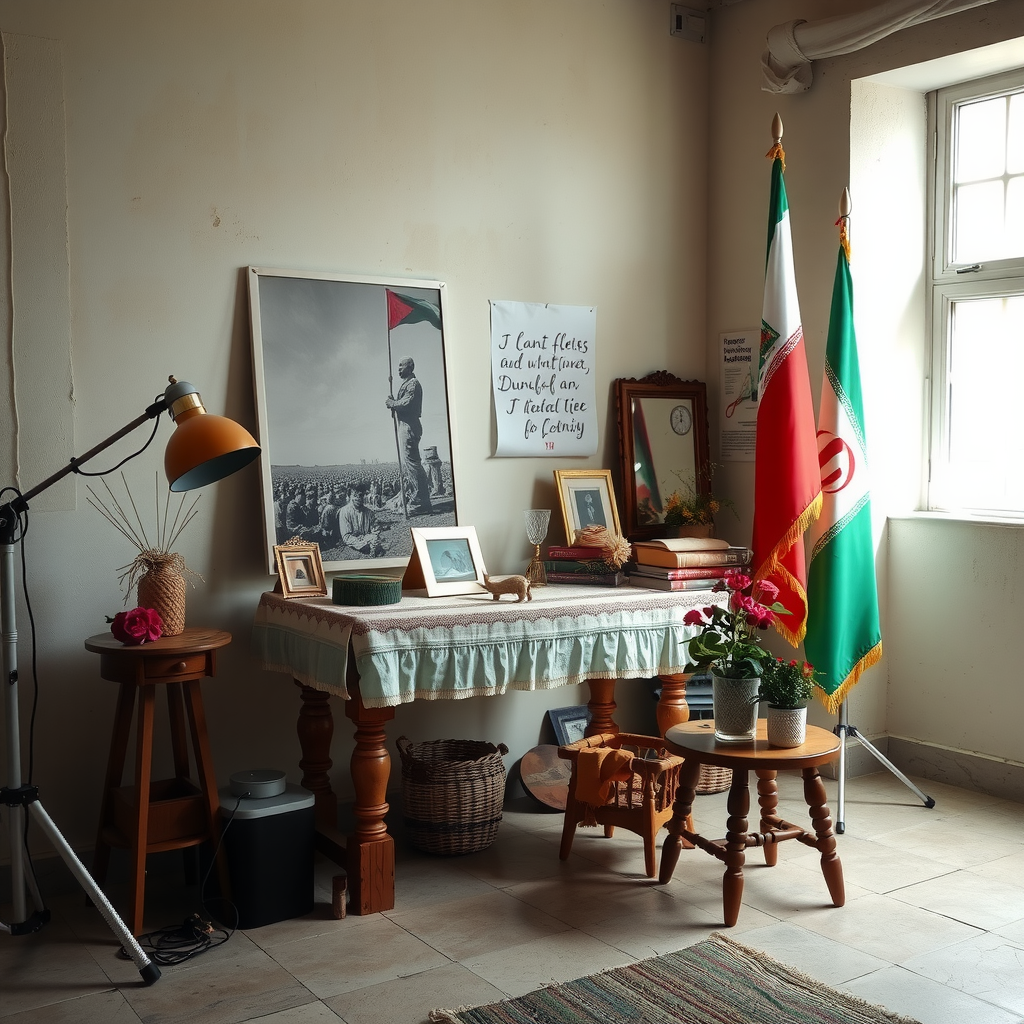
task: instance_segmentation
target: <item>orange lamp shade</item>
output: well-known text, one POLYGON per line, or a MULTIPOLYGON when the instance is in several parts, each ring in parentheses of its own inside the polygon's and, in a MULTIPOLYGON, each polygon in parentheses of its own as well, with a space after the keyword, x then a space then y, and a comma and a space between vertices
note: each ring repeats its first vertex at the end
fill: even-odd
POLYGON ((201 404, 194 404, 178 413, 172 404, 171 411, 175 418, 176 427, 167 444, 164 457, 165 471, 171 491, 186 491, 212 483, 237 471, 257 458, 261 449, 247 430, 229 418, 208 414, 201 404))

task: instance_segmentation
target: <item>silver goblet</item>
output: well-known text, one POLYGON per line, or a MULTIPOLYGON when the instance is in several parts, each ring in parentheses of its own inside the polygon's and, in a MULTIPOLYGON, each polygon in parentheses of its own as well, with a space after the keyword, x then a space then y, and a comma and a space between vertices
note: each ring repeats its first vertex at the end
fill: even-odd
POLYGON ((544 540, 548 531, 551 512, 549 509, 531 509, 524 511, 526 526, 527 540, 535 546, 535 552, 528 566, 526 575, 531 585, 536 587, 548 585, 544 563, 541 557, 540 546, 544 540))

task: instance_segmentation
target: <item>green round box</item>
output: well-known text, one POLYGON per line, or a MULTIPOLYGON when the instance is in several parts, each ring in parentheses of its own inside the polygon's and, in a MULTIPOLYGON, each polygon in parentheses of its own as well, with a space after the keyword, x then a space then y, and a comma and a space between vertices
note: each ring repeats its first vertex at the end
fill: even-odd
POLYGON ((382 575, 352 574, 333 577, 332 600, 334 604, 341 605, 376 606, 400 603, 402 578, 382 575))

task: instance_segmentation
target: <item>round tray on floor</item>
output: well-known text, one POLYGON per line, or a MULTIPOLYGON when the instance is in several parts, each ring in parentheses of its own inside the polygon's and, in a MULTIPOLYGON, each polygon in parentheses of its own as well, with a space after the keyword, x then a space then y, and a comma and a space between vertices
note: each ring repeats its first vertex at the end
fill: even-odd
POLYGON ((570 762, 559 757, 557 745, 544 744, 536 747, 524 754, 520 766, 520 773, 523 786, 529 794, 547 807, 564 811, 566 806, 571 769, 570 762))

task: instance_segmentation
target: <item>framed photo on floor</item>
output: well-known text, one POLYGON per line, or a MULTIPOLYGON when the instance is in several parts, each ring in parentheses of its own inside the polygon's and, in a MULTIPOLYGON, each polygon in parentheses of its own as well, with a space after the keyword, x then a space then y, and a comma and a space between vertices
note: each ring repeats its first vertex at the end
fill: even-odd
POLYGON ((454 431, 447 384, 444 332, 446 292, 444 284, 430 280, 377 278, 251 267, 247 269, 259 443, 261 447, 263 518, 269 572, 277 571, 273 548, 294 537, 319 545, 326 571, 402 566, 412 554, 411 527, 455 527, 457 518, 454 472, 454 431))
POLYGON ((586 729, 590 722, 591 716, 589 708, 585 705, 549 709, 548 716, 554 730, 557 744, 563 746, 584 738, 586 729))

